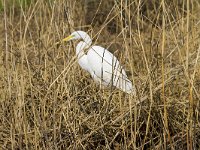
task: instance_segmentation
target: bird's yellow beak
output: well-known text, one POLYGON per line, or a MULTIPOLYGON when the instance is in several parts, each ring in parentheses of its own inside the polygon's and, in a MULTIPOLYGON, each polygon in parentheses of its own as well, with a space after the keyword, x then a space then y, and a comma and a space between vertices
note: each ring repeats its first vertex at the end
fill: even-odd
POLYGON ((67 37, 62 40, 62 42, 66 42, 72 39, 74 37, 71 35, 67 37))
POLYGON ((63 42, 66 42, 71 40, 73 37, 72 35, 71 35, 67 37, 58 42, 54 43, 58 46, 63 42))

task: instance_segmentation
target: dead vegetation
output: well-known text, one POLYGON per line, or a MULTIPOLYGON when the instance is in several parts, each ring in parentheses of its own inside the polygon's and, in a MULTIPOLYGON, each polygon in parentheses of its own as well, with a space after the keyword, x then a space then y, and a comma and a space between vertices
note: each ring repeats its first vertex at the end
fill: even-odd
POLYGON ((181 2, 175 1, 153 1, 149 4, 147 0, 125 1, 121 0, 97 1, 84 1, 62 0, 56 1, 36 0, 32 1, 24 0, 23 4, 12 1, 3 0, 2 5, 0 29, 1 34, 0 41, 1 48, 0 85, 0 143, 1 149, 181 149, 200 149, 200 127, 199 116, 200 108, 200 39, 199 0, 185 0, 181 2), (72 32, 79 29, 86 31, 93 37, 96 44, 106 47, 115 54, 126 69, 130 79, 134 82, 137 90, 136 96, 126 94, 116 89, 111 93, 110 89, 101 89, 99 85, 94 83, 90 76, 78 66, 74 48, 77 43, 67 43, 57 48, 55 43, 72 32))

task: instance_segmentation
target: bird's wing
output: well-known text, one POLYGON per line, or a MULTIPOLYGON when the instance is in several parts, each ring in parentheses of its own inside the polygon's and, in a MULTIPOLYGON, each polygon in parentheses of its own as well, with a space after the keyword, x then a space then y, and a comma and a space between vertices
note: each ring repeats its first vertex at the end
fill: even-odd
POLYGON ((102 47, 98 46, 92 46, 89 50, 87 54, 88 63, 96 76, 100 78, 104 83, 111 84, 125 91, 125 88, 128 89, 132 89, 132 84, 130 80, 128 80, 126 73, 115 56, 106 49, 102 47), (128 84, 129 87, 126 87, 127 85, 128 84))

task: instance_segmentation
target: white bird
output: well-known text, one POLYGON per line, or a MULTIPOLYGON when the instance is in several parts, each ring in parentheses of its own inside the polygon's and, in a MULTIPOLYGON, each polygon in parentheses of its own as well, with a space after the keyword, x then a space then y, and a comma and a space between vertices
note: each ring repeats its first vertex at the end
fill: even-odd
POLYGON ((66 38, 63 39, 62 42, 81 39, 82 41, 79 42, 76 47, 76 54, 78 58, 78 62, 81 67, 82 68, 90 73, 94 80, 105 86, 114 86, 118 88, 127 93, 131 93, 135 91, 134 90, 132 83, 128 78, 124 69, 120 66, 119 62, 115 56, 106 49, 102 47, 98 46, 90 46, 92 45, 92 41, 90 37, 86 32, 82 31, 74 31, 71 35, 66 38), (87 50, 87 56, 84 51, 84 50, 87 50))

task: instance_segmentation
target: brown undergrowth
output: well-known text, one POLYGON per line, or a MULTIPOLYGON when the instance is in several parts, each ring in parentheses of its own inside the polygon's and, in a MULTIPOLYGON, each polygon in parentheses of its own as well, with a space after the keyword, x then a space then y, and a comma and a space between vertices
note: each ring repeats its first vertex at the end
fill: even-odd
POLYGON ((200 128, 199 116, 200 106, 200 39, 199 0, 192 1, 184 0, 182 4, 175 1, 153 1, 149 3, 145 1, 101 1, 88 3, 83 1, 63 0, 55 1, 35 0, 26 4, 20 5, 3 0, 3 9, 1 13, 2 20, 0 24, 1 40, 0 95, 0 143, 1 149, 200 149, 200 128), (137 93, 135 96, 124 93, 116 89, 112 91, 108 88, 101 87, 93 81, 88 73, 84 71, 78 66, 75 51, 76 42, 62 44, 59 48, 54 44, 74 30, 83 30, 88 32, 93 38, 94 43, 106 47, 117 56, 131 80, 135 85, 137 93))

